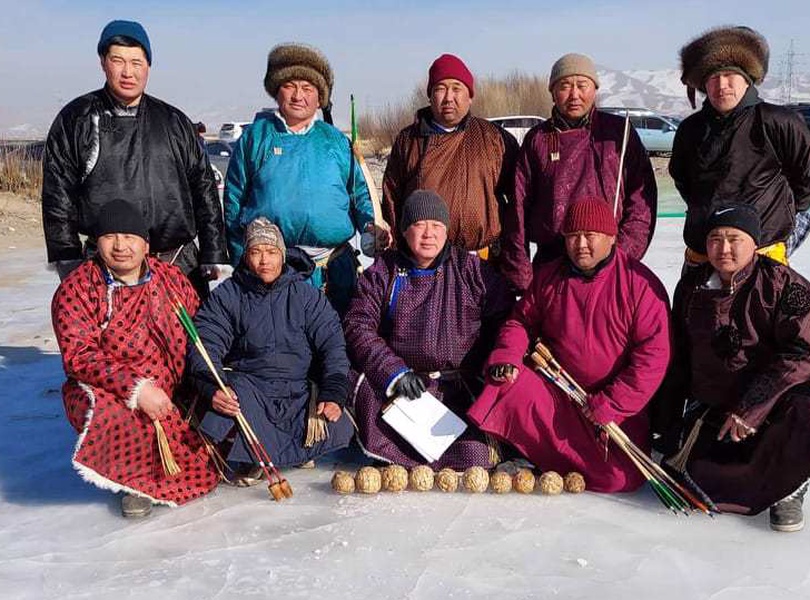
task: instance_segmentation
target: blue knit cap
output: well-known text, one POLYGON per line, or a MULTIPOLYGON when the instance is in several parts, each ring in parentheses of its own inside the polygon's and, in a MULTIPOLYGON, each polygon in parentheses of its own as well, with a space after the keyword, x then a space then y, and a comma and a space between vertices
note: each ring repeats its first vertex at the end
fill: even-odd
POLYGON ((150 42, 147 33, 139 22, 119 20, 113 20, 107 24, 101 33, 97 48, 98 56, 104 56, 109 46, 110 40, 116 36, 121 36, 129 38, 136 42, 143 48, 149 65, 152 65, 152 56, 150 42))

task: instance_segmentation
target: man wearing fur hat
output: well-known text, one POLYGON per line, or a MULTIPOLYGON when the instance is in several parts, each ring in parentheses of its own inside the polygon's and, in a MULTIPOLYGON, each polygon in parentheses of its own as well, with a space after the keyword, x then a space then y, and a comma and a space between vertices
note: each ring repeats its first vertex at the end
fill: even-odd
POLYGON ((470 112, 475 92, 473 75, 460 58, 450 54, 443 54, 434 61, 429 70, 427 93, 431 105, 417 111, 414 123, 402 130, 394 142, 386 168, 383 184, 383 215, 393 230, 397 230, 405 201, 414 189, 430 189, 443 197, 449 208, 448 238, 453 245, 472 251, 478 251, 482 257, 495 259, 508 279, 513 280, 509 256, 497 261, 503 222, 514 209, 514 203, 510 201, 515 159, 518 149, 517 141, 504 130, 484 119, 473 116, 470 112))
POLYGON ((803 525, 802 502, 810 469, 810 347, 810 283, 789 267, 756 252, 763 234, 755 206, 739 204, 720 205, 707 217, 704 233, 708 262, 687 271, 675 290, 673 313, 673 359, 667 381, 655 403, 661 419, 656 425, 665 438, 677 439, 682 428, 685 444, 680 454, 669 460, 675 468, 686 471, 723 511, 754 515, 770 507, 770 525, 776 531, 798 531, 803 525))
POLYGON ((618 221, 617 244, 632 257, 641 260, 649 245, 654 230, 657 207, 657 189, 653 170, 645 149, 634 129, 630 128, 624 152, 623 171, 619 174, 625 135, 625 119, 619 116, 598 112, 595 106, 599 80, 594 63, 589 57, 579 54, 566 54, 554 63, 548 84, 554 101, 551 118, 531 130, 525 138, 516 167, 515 181, 516 221, 509 222, 504 237, 504 251, 515 258, 521 286, 524 290, 531 280, 532 268, 526 250, 530 242, 537 244, 535 265, 564 255, 561 228, 570 202, 585 197, 599 198, 612 206, 616 197, 615 215, 618 221))
MULTIPOLYGON (((786 108, 764 102, 760 99, 755 85, 761 83, 767 73, 769 53, 767 42, 758 32, 746 27, 722 27, 709 31, 681 48, 682 81, 688 86, 688 94, 693 106, 695 89, 707 96, 701 109, 683 121, 676 134, 669 169, 676 186, 688 207, 683 237, 687 247, 687 264, 698 264, 705 261, 705 222, 716 206, 730 202, 742 202, 755 208, 762 221, 761 251, 784 263, 789 253, 786 243, 794 229, 794 215, 810 208, 810 132, 798 114, 786 108)), ((804 235, 799 235, 791 244, 791 250, 798 246, 804 235)))
POLYGON ((138 22, 116 20, 109 23, 102 32, 97 47, 106 82, 103 88, 75 99, 60 111, 50 129, 44 153, 42 202, 43 222, 49 262, 54 263, 62 279, 96 249, 92 229, 100 210, 112 198, 123 198, 139 208, 147 220, 151 251, 160 258, 177 265, 189 276, 200 294, 208 293, 207 279, 218 276, 216 265, 227 263, 222 215, 214 175, 204 151, 199 144, 194 125, 181 111, 144 92, 152 64, 152 50, 146 31, 138 22), (83 249, 79 234, 89 236, 83 249), (199 251, 194 242, 195 236, 199 242, 199 251))
POLYGON ((599 198, 577 200, 568 207, 562 226, 565 250, 564 256, 538 266, 529 288, 501 330, 487 363, 489 382, 467 415, 484 431, 509 442, 540 469, 565 473, 573 470, 584 474, 590 489, 600 492, 634 491, 645 481, 627 457, 614 449, 607 454, 595 427, 615 421, 640 448, 648 448, 649 426, 646 406, 665 376, 670 350, 668 300, 666 290, 654 274, 615 243, 619 230, 610 205, 599 198), (586 414, 524 360, 527 348, 532 348, 539 337, 552 351, 560 363, 588 393, 586 414))
MULTIPOLYGON (((244 251, 243 242, 246 224, 263 215, 278 225, 288 245, 302 248, 317 265, 309 282, 324 290, 339 313, 343 313, 353 290, 356 277, 356 258, 348 243, 356 231, 374 233, 374 215, 367 185, 359 164, 354 160, 347 137, 331 124, 331 95, 334 82, 332 70, 326 58, 315 48, 299 44, 282 44, 273 48, 269 54, 264 84, 266 91, 278 104, 278 112, 258 114, 254 122, 240 138, 229 165, 224 200, 226 230, 232 264, 238 265, 244 251), (324 121, 315 119, 319 108, 323 109, 324 121)), ((382 238, 387 238, 386 232, 378 232, 382 238)))

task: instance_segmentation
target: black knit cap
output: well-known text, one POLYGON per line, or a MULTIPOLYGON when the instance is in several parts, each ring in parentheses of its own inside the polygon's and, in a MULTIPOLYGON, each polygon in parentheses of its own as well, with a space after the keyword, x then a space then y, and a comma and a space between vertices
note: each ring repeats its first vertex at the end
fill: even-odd
POLYGON ((94 229, 95 238, 108 234, 115 233, 135 234, 148 241, 149 237, 149 231, 141 210, 125 200, 117 199, 104 204, 99 213, 94 229))
POLYGON ((416 222, 424 220, 430 220, 442 222, 447 228, 449 225, 449 214, 447 206, 445 202, 440 195, 431 190, 416 189, 407 198, 402 209, 400 224, 400 231, 404 233, 410 226, 416 222))
POLYGON ((727 204, 718 207, 712 212, 707 221, 706 228, 706 237, 714 229, 720 227, 732 227, 743 231, 747 233, 753 238, 755 243, 759 246, 761 234, 761 227, 759 215, 755 209, 749 205, 741 204, 727 204))

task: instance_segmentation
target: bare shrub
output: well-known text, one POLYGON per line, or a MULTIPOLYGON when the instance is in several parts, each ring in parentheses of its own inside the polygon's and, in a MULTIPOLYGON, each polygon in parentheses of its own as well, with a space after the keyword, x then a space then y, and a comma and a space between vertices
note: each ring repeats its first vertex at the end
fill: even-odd
POLYGON ((6 147, 0 140, 0 146, 4 151, 0 156, 0 191, 10 192, 34 199, 41 197, 43 175, 42 170, 42 162, 31 157, 24 146, 14 147, 6 147))
POLYGON ((414 121, 416 110, 428 104, 425 89, 426 83, 415 86, 408 100, 395 104, 387 103, 382 109, 358 116, 358 136, 365 141, 364 148, 369 154, 380 154, 391 147, 399 132, 414 121))
POLYGON ((476 91, 473 103, 473 110, 476 115, 483 118, 515 115, 535 115, 547 118, 551 115, 552 100, 548 87, 548 78, 544 76, 533 75, 514 70, 504 77, 488 76, 480 79, 476 86, 476 91))
MULTIPOLYGON (((476 82, 472 111, 475 115, 486 118, 490 117, 514 115, 535 115, 547 117, 551 114, 552 100, 547 88, 547 77, 527 74, 516 70, 503 77, 488 76, 480 79, 476 82)), ((420 108, 429 104, 426 94, 426 81, 414 86, 410 98, 397 104, 386 104, 382 109, 363 114, 358 119, 358 134, 364 142, 363 149, 370 154, 380 154, 391 147, 398 133, 405 127, 413 122, 415 113, 420 108)))

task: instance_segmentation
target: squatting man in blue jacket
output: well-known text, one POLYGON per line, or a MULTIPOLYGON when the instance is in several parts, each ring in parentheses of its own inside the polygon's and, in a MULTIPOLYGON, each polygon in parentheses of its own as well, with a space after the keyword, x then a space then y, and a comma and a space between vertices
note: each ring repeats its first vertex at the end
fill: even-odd
POLYGON ((187 371, 204 401, 211 402, 201 421, 200 430, 219 446, 221 453, 244 483, 251 483, 255 476, 251 456, 242 435, 236 433, 234 417, 240 410, 265 447, 271 450, 274 463, 279 467, 302 465, 323 454, 347 446, 354 429, 342 409, 347 396, 347 375, 349 366, 342 329, 337 314, 321 291, 305 282, 313 267, 312 261, 298 248, 287 249, 279 228, 261 216, 247 225, 244 242, 245 252, 232 277, 214 289, 194 319, 201 339, 218 371, 223 377, 231 397, 219 390, 201 355, 190 345, 188 354, 187 371), (307 428, 317 415, 322 415, 327 431, 325 440, 307 428))

